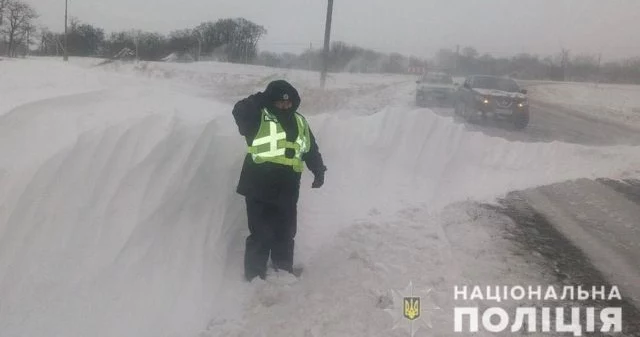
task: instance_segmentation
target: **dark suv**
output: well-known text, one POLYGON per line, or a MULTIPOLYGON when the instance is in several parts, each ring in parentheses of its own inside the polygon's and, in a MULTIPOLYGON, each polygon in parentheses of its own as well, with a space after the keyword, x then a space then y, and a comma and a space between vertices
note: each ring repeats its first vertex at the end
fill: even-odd
POLYGON ((526 127, 529 121, 529 105, 526 89, 521 89, 513 79, 491 76, 483 76, 475 75, 467 78, 464 83, 458 90, 456 94, 456 100, 454 104, 455 109, 455 113, 470 121, 479 119, 492 118, 506 119, 510 120, 517 129, 522 129, 526 127))

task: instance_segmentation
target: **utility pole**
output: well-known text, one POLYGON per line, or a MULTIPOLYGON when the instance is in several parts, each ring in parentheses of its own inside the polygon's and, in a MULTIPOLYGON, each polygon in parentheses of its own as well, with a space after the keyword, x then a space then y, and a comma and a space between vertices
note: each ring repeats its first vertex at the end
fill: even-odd
POLYGON ((312 70, 312 57, 311 57, 313 50, 313 46, 312 42, 310 42, 308 56, 307 64, 307 68, 308 70, 312 70))
POLYGON ((459 69, 458 70, 459 64, 459 52, 460 46, 458 45, 456 45, 456 49, 455 64, 455 74, 458 75, 459 69))
POLYGON ((600 52, 598 56, 598 65, 596 79, 596 87, 598 87, 598 85, 601 80, 601 65, 602 53, 600 52))
POLYGON ((197 52, 196 61, 200 62, 200 59, 202 51, 202 42, 200 38, 198 36, 198 48, 197 52))
POLYGON ((68 30, 67 26, 68 14, 68 0, 65 0, 65 28, 64 47, 64 60, 65 62, 68 61, 68 30))
POLYGON ((328 0, 328 4, 326 21, 325 30, 324 49, 323 54, 323 66, 321 74, 321 87, 324 88, 325 86, 329 60, 330 37, 331 29, 332 18, 333 6, 333 0, 328 0))
POLYGON ((26 49, 25 55, 28 56, 29 56, 30 46, 30 33, 32 28, 30 24, 27 24, 26 29, 26 39, 25 43, 26 49))
POLYGON ((196 38, 198 43, 197 48, 195 52, 195 56, 194 58, 197 63, 198 61, 199 63, 201 54, 202 46, 202 34, 200 30, 196 29, 193 32, 194 37, 196 38))
POLYGON ((561 55, 561 61, 562 77, 562 81, 566 81, 568 65, 569 61, 569 50, 564 48, 562 48, 561 55))

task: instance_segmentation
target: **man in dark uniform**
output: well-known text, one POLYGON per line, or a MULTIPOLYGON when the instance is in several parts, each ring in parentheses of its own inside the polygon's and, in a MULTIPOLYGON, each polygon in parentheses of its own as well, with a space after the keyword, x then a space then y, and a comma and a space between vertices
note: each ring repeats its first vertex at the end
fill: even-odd
POLYGON ((314 175, 313 188, 322 187, 326 169, 314 137, 305 118, 297 112, 301 100, 297 91, 291 84, 283 80, 270 82, 264 92, 259 92, 236 103, 232 112, 240 134, 245 137, 248 148, 237 188, 238 193, 245 196, 248 222, 250 233, 246 240, 245 261, 244 260, 245 278, 249 281, 257 276, 263 279, 266 277, 267 264, 270 255, 275 269, 295 273, 293 268, 294 239, 297 228, 297 203, 299 196, 300 181, 304 163, 314 175))

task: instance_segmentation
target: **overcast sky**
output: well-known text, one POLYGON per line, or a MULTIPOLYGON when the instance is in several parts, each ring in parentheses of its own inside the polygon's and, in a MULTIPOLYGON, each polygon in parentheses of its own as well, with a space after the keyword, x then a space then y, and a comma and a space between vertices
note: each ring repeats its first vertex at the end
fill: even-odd
MULTIPOLYGON (((571 50, 572 54, 601 52, 606 59, 640 55, 640 0, 335 0, 332 40, 338 40, 385 52, 393 51, 424 57, 432 56, 439 48, 472 45, 481 53, 485 52, 499 56, 507 56, 522 52, 544 55, 557 53, 563 47, 571 50)), ((166 33, 172 30, 196 26, 200 22, 230 17, 244 17, 265 27, 269 31, 260 44, 261 50, 300 52, 312 44, 315 49, 322 46, 327 0, 70 0, 70 15, 103 28, 108 32, 135 28, 166 33)), ((38 22, 57 31, 63 31, 64 0, 25 0, 33 4, 41 16, 38 22)))

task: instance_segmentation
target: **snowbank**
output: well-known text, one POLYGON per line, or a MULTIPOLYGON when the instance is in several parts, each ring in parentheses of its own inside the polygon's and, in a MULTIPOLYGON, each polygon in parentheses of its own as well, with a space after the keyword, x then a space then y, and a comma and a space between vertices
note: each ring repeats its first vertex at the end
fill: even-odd
POLYGON ((0 66, 0 114, 8 113, 13 108, 29 102, 34 102, 34 98, 40 100, 102 89, 110 83, 104 83, 115 77, 112 76, 108 78, 88 75, 84 70, 75 65, 65 64, 61 62, 41 61, 29 61, 13 59, 5 59, 0 66))
POLYGON ((270 81, 280 78, 288 80, 295 84, 302 97, 302 109, 305 114, 314 114, 332 112, 347 108, 351 113, 368 114, 378 112, 380 108, 394 103, 399 88, 415 88, 415 80, 413 76, 405 75, 361 74, 338 73, 327 75, 326 90, 319 89, 319 74, 315 72, 216 62, 200 62, 187 65, 183 64, 152 62, 115 62, 102 66, 103 69, 127 75, 133 74, 147 78, 167 80, 174 84, 181 83, 191 86, 196 85, 208 91, 207 96, 226 103, 231 104, 253 92, 262 91, 270 81))
POLYGON ((564 106, 598 120, 608 121, 634 127, 640 129, 640 86, 628 85, 594 84, 588 83, 565 83, 561 84, 556 84, 536 85, 529 87, 530 97, 534 99, 550 103, 564 106))
MULTIPOLYGON (((413 86, 398 83, 397 77, 376 77, 375 90, 367 83, 371 76, 337 75, 335 85, 353 94, 348 101, 336 105, 340 112, 312 115, 309 119, 329 169, 324 188, 311 191, 309 173, 303 176, 296 261, 315 266, 307 275, 318 280, 299 284, 294 293, 240 281, 245 226, 243 201, 234 191, 245 146, 230 115, 232 106, 213 91, 230 85, 256 89, 282 73, 265 69, 255 76, 256 67, 216 64, 153 64, 146 67, 157 72, 173 72, 174 76, 140 77, 140 65, 126 65, 116 69, 82 69, 49 60, 1 62, 0 71, 16 83, 2 83, 1 93, 45 82, 38 90, 25 90, 22 97, 0 100, 0 251, 0 326, 3 336, 132 336, 196 336, 213 319, 208 334, 250 335, 255 327, 268 323, 269 336, 289 335, 296 332, 283 323, 308 302, 281 300, 290 295, 319 296, 317 307, 305 312, 333 312, 332 316, 314 317, 312 331, 354 331, 339 316, 355 309, 350 304, 340 305, 328 293, 347 294, 367 276, 365 290, 389 289, 392 280, 433 273, 432 267, 459 260, 458 270, 436 284, 442 288, 467 280, 493 280, 488 265, 467 260, 486 246, 497 247, 490 257, 501 256, 508 247, 493 246, 490 232, 484 232, 482 244, 476 242, 480 234, 462 229, 450 235, 465 235, 446 259, 434 255, 436 248, 419 249, 426 263, 404 262, 406 243, 417 244, 434 233, 444 240, 442 228, 468 220, 449 219, 436 213, 453 202, 470 200, 489 201, 511 190, 582 177, 615 177, 640 168, 640 151, 633 147, 592 148, 555 142, 549 144, 512 142, 468 131, 450 119, 409 108, 413 86), (390 256, 378 265, 374 246, 387 245, 390 256), (399 212, 422 214, 413 222, 394 221, 399 212), (277 305, 275 312, 252 304, 277 305), (371 233, 363 219, 374 222, 371 233), (473 253, 456 254, 457 249, 467 249, 473 253)), ((301 87, 312 88, 315 74, 292 72, 285 76, 299 79, 301 87)), ((359 324, 381 327, 377 313, 359 324)), ((531 279, 527 273, 513 276, 513 282, 531 279)), ((429 285, 438 278, 419 278, 429 285)))

